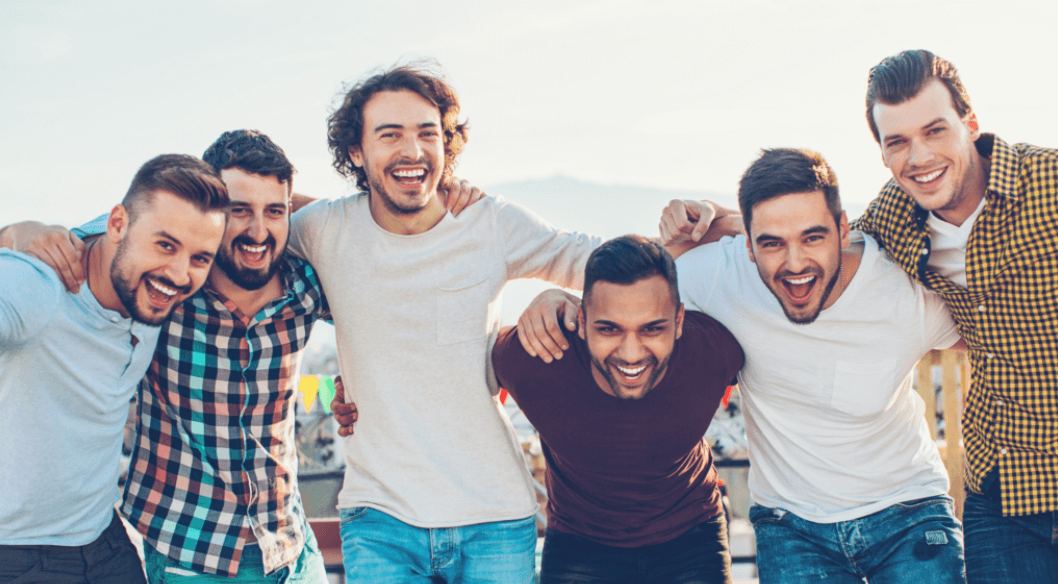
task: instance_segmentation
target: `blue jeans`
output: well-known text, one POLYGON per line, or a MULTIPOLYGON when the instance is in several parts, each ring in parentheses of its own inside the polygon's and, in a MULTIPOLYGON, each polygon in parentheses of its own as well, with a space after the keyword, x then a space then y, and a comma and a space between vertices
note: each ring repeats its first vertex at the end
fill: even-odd
POLYGON ((405 523, 383 512, 367 507, 340 509, 342 547, 347 583, 426 583, 436 582, 528 584, 535 580, 536 517, 512 521, 486 523, 447 528, 420 528, 405 523))
POLYGON ((698 524, 682 535, 661 544, 631 548, 622 548, 605 545, 574 535, 547 529, 542 558, 541 584, 634 583, 684 583, 731 584, 731 575, 726 520, 722 514, 717 517, 698 524))
POLYGON ((200 583, 221 584, 327 584, 325 565, 315 537, 311 529, 306 526, 307 540, 299 558, 292 564, 266 576, 264 572, 262 554, 259 546, 255 544, 246 545, 243 549, 237 575, 230 578, 222 574, 207 574, 197 573, 160 553, 144 541, 145 562, 148 580, 151 584, 196 584, 200 583))
POLYGON ((865 579, 872 584, 953 584, 965 582, 965 575, 962 528, 955 516, 952 498, 942 495, 899 503, 862 518, 830 524, 809 522, 783 509, 753 506, 749 513, 756 533, 758 570, 761 584, 783 583, 798 584, 805 582, 862 583, 865 579))
POLYGON ((1058 511, 1018 517, 1003 517, 1000 502, 968 491, 964 505, 964 521, 966 533, 966 558, 968 582, 972 584, 985 583, 1058 583, 1058 511))

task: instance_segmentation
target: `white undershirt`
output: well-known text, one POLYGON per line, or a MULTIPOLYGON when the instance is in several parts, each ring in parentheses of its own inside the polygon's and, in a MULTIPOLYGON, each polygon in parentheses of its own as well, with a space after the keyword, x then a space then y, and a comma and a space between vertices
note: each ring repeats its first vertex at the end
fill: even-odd
POLYGON ((959 226, 948 223, 931 212, 928 218, 928 224, 931 231, 931 251, 928 263, 929 268, 960 286, 964 288, 968 287, 966 272, 966 253, 969 237, 975 222, 983 210, 986 200, 984 196, 975 211, 959 226))

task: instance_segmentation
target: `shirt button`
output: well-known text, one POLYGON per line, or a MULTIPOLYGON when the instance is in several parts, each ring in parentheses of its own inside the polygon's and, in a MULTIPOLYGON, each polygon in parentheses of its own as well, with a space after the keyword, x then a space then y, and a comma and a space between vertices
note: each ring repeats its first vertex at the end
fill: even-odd
POLYGON ((928 255, 929 251, 929 249, 927 248, 922 248, 920 253, 923 255, 928 255))
POLYGON ((996 402, 997 406, 1002 407, 1004 404, 1005 403, 1001 400, 997 400, 996 402))
POLYGON ((985 306, 983 305, 979 305, 976 309, 980 312, 984 312, 985 310, 985 306))
POLYGON ((992 353, 987 353, 986 356, 987 359, 992 359, 994 356, 994 354, 992 353))
POLYGON ((111 321, 114 323, 118 323, 119 322, 119 318, 117 317, 111 317, 111 321))
POLYGON ((999 452, 1001 453, 999 454, 1006 455, 1007 453, 1007 449, 1005 448, 1001 448, 999 452))

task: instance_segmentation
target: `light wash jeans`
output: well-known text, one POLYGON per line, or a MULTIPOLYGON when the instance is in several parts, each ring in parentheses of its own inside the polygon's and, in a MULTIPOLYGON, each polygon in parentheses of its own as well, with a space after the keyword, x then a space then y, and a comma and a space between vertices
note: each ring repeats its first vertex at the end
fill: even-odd
POLYGON ((449 583, 529 584, 535 580, 536 517, 512 521, 486 523, 447 528, 421 528, 409 525, 383 512, 367 507, 340 509, 340 529, 347 583, 417 583, 428 584, 439 579, 449 583))
POLYGON ((264 574, 263 562, 260 547, 254 544, 246 545, 241 556, 237 575, 230 578, 222 574, 203 574, 194 572, 154 550, 148 543, 144 542, 145 561, 148 580, 151 584, 195 584, 199 583, 218 584, 328 584, 324 561, 311 528, 307 528, 307 540, 300 556, 294 563, 269 575, 264 574))
POLYGON ((965 574, 962 526, 956 518, 952 498, 942 495, 898 503, 873 514, 857 519, 828 524, 810 522, 782 509, 753 506, 749 513, 756 533, 758 570, 761 584, 818 582, 860 584, 865 581, 874 584, 965 584, 965 574))

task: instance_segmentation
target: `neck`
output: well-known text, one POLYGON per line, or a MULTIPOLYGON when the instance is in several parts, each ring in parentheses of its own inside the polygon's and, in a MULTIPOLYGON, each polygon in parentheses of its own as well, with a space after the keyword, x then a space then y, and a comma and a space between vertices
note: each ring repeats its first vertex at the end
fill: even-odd
POLYGON ((374 221, 385 230, 398 235, 414 235, 428 231, 438 224, 444 217, 447 211, 439 196, 435 193, 430 197, 425 207, 411 213, 402 213, 390 209, 380 196, 372 191, 369 196, 369 207, 374 221))
POLYGON ((976 164, 970 181, 963 185, 963 190, 966 194, 953 209, 941 209, 934 211, 935 215, 944 221, 956 226, 960 226, 974 213, 984 197, 987 187, 990 170, 990 159, 975 152, 974 157, 978 164, 976 164))
POLYGON ((864 248, 864 243, 857 241, 841 251, 842 262, 839 271, 838 278, 823 307, 825 309, 833 305, 846 289, 855 275, 861 262, 864 248))
POLYGON ((87 277, 89 288, 101 307, 120 313, 124 318, 129 318, 129 315, 117 294, 110 276, 110 269, 116 254, 114 246, 107 246, 103 239, 104 236, 92 240, 88 245, 88 249, 83 258, 83 266, 87 277))
POLYGON ((272 301, 282 296, 283 292, 281 274, 277 271, 265 285, 255 290, 249 290, 240 286, 229 278, 221 269, 214 265, 210 272, 208 280, 209 286, 215 291, 234 303, 245 316, 252 317, 272 301))

